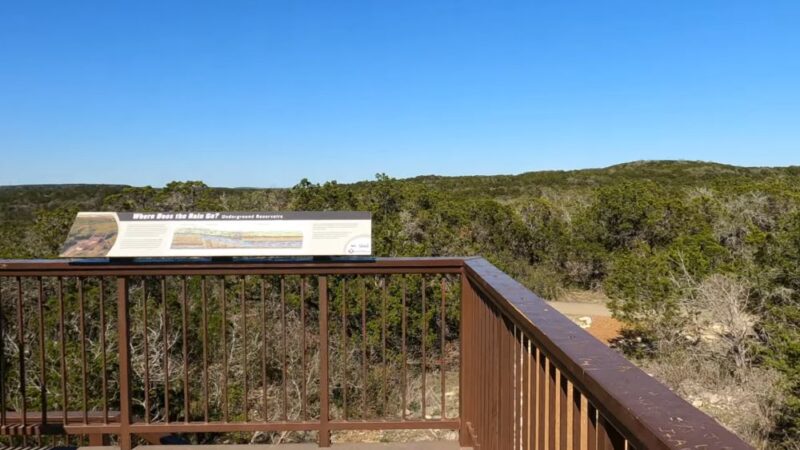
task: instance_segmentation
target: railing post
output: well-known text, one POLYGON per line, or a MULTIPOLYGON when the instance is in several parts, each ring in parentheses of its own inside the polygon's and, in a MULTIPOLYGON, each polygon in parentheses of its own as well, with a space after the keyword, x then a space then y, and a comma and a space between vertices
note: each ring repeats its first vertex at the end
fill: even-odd
POLYGON ((120 276, 117 281, 118 307, 118 340, 120 383, 120 419, 119 444, 120 450, 130 450, 132 445, 130 430, 131 419, 130 396, 130 378, 129 329, 128 279, 124 276, 120 276))
POLYGON ((471 322, 472 318, 472 289, 465 274, 462 269, 460 277, 461 292, 460 305, 459 344, 459 397, 459 415, 460 419, 459 438, 460 447, 469 447, 474 446, 470 435, 469 426, 473 402, 472 391, 467 389, 467 386, 475 386, 471 379, 474 374, 473 360, 468 344, 469 340, 467 334, 472 332, 471 322))
POLYGON ((328 281, 326 276, 319 276, 318 281, 319 300, 320 352, 320 412, 318 438, 318 445, 321 447, 330 447, 329 410, 329 358, 328 343, 329 339, 328 324, 328 281))

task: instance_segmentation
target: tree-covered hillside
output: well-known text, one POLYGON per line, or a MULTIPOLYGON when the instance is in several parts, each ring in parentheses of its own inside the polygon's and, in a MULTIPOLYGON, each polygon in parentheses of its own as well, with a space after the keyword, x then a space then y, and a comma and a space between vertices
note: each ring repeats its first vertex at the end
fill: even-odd
POLYGON ((569 289, 603 290, 610 298, 613 312, 627 326, 626 337, 619 345, 627 353, 688 398, 760 447, 790 447, 800 436, 800 168, 744 168, 711 163, 658 161, 629 163, 602 169, 536 172, 510 176, 422 177, 398 180, 379 174, 375 180, 351 184, 301 182, 289 189, 225 189, 208 187, 200 182, 173 182, 163 188, 112 186, 44 186, 0 187, 0 258, 54 257, 77 210, 147 211, 170 210, 367 210, 374 214, 374 253, 381 256, 483 255, 545 298, 556 298, 569 289), (710 390, 731 402, 706 400, 702 390, 710 390), (734 408, 739 407, 758 411, 748 415, 734 408), (741 400, 741 391, 753 395, 741 400))
POLYGON ((124 186, 116 185, 23 185, 21 186, 0 186, 0 222, 5 224, 9 222, 22 223, 28 223, 34 219, 36 214, 41 210, 49 210, 67 207, 75 207, 81 209, 91 209, 100 207, 105 197, 111 194, 119 192, 124 186))

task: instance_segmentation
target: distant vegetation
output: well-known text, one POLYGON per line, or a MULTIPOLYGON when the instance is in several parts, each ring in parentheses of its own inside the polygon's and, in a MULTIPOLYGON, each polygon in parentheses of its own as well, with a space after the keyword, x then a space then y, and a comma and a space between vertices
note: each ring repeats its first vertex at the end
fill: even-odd
POLYGON ((743 168, 710 163, 665 161, 632 163, 592 170, 535 172, 512 176, 443 177, 429 176, 398 180, 379 174, 374 181, 351 184, 301 182, 289 189, 218 189, 196 182, 172 182, 164 188, 113 186, 44 186, 0 187, 0 258, 55 257, 77 210, 145 211, 236 210, 370 210, 374 217, 374 252, 380 256, 482 255, 541 295, 554 300, 570 289, 602 290, 612 299, 611 310, 628 328, 619 348, 692 401, 760 447, 789 448, 800 439, 800 168, 743 168))

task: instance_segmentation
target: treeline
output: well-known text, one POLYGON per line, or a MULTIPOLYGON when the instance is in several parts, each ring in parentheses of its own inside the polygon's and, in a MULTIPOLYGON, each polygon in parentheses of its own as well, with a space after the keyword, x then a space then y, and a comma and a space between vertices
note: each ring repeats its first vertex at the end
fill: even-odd
POLYGON ((384 256, 482 255, 544 297, 555 299, 572 289, 602 290, 612 299, 611 308, 628 329, 619 347, 648 367, 676 367, 680 361, 703 365, 702 375, 726 382, 718 388, 760 390, 749 405, 761 411, 745 423, 721 401, 696 400, 700 390, 692 391, 686 386, 710 384, 699 378, 688 379, 671 372, 653 372, 760 447, 790 445, 800 437, 800 168, 744 168, 705 163, 679 162, 644 162, 583 171, 536 172, 514 176, 474 177, 422 177, 399 180, 380 174, 372 181, 352 184, 300 182, 290 189, 218 189, 199 182, 173 182, 163 188, 105 186, 96 189, 72 187, 68 196, 53 188, 0 188, 2 223, 0 230, 0 258, 55 257, 77 210, 147 211, 234 210, 370 210, 373 214, 375 255, 384 256), (769 380, 768 388, 754 386, 755 379, 769 380))

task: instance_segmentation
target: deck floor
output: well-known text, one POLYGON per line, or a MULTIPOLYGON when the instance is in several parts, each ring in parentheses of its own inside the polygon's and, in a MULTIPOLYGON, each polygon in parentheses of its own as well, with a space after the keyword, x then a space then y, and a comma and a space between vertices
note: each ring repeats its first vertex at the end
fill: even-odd
MULTIPOLYGON (((429 441, 425 442, 389 443, 332 443, 331 450, 458 450, 459 446, 457 441, 429 441)), ((321 448, 315 443, 287 443, 289 444, 267 445, 262 444, 246 445, 204 445, 194 446, 196 450, 318 450, 321 448)), ((183 445, 147 445, 137 447, 133 450, 187 450, 187 446, 183 445)))
MULTIPOLYGON (((330 448, 334 450, 459 450, 458 441, 428 441, 426 442, 386 443, 334 443, 330 448)), ((188 447, 192 447, 196 450, 320 450, 316 443, 291 443, 289 444, 267 445, 262 444, 246 445, 199 445, 195 446, 179 445, 144 445, 138 446, 133 450, 189 450, 188 447)), ((119 447, 109 446, 96 447, 86 446, 78 450, 119 450, 119 447)))

